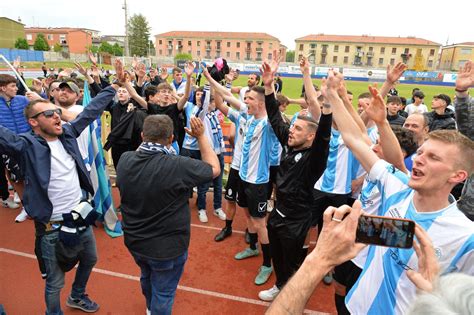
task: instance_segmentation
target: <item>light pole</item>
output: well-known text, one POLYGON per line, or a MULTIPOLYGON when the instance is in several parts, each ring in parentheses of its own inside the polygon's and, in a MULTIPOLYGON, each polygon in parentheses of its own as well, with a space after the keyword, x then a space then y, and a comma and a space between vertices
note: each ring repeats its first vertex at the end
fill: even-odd
POLYGON ((129 50, 128 30, 128 13, 127 4, 126 0, 124 0, 124 3, 122 9, 124 9, 125 17, 125 38, 124 42, 125 48, 124 54, 126 57, 130 55, 129 50))

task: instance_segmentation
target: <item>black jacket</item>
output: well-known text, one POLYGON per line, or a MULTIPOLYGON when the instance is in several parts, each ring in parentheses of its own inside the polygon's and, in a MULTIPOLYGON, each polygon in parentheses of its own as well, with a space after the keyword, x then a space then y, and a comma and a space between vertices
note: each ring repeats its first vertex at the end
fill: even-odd
POLYGON ((289 126, 282 119, 274 94, 266 95, 265 102, 268 116, 273 129, 283 148, 280 164, 277 174, 276 183, 277 187, 276 194, 276 209, 283 214, 286 218, 295 220, 310 219, 311 215, 313 186, 316 181, 323 173, 326 167, 329 150, 329 143, 331 135, 332 114, 321 116, 318 129, 314 140, 311 147, 302 150, 298 150, 288 147, 289 126))
POLYGON ((456 123, 454 113, 451 109, 447 108, 446 107, 445 113, 441 114, 442 115, 438 114, 434 111, 428 112, 430 113, 425 113, 429 120, 429 124, 428 124, 430 132, 436 130, 448 129, 449 130, 455 130, 456 128, 456 123))
POLYGON ((387 119, 390 125, 397 126, 403 126, 404 122, 405 122, 406 118, 398 114, 393 116, 387 114, 387 119))

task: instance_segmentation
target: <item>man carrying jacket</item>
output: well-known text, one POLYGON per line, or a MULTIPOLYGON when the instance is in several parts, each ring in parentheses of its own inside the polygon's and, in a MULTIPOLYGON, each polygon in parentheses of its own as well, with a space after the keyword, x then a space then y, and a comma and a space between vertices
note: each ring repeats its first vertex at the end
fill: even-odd
MULTIPOLYGON (((23 202, 26 212, 35 222, 36 236, 41 248, 41 256, 46 268, 46 285, 45 290, 46 314, 63 314, 60 304, 60 292, 64 284, 65 269, 58 263, 57 252, 59 238, 66 240, 65 233, 69 233, 68 238, 73 235, 81 248, 78 253, 79 263, 70 295, 65 303, 70 307, 77 308, 87 312, 96 312, 100 306, 89 298, 85 292, 87 282, 93 267, 97 260, 95 238, 90 226, 71 227, 65 228, 66 218, 75 216, 70 211, 77 208, 83 196, 82 189, 93 195, 93 190, 89 175, 80 153, 76 139, 84 129, 98 117, 115 95, 118 86, 114 84, 105 89, 71 122, 62 124, 60 115, 62 110, 46 100, 39 99, 31 102, 25 109, 24 114, 33 131, 19 135, 0 125, 0 153, 9 155, 18 160, 26 179, 23 197, 23 202)), ((116 61, 115 67, 118 79, 123 81, 124 76, 121 61, 116 61)))

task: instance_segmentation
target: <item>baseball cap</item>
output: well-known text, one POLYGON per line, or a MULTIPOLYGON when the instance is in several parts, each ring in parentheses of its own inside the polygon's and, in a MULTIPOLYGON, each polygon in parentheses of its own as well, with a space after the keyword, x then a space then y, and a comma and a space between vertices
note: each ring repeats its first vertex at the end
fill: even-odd
POLYGON ((435 95, 434 98, 441 99, 445 101, 447 106, 451 104, 451 99, 448 95, 444 94, 438 94, 440 95, 435 95))
POLYGON ((73 91, 74 92, 78 95, 80 95, 80 90, 78 86, 74 83, 72 82, 63 82, 58 86, 60 90, 61 89, 65 87, 66 87, 73 91))

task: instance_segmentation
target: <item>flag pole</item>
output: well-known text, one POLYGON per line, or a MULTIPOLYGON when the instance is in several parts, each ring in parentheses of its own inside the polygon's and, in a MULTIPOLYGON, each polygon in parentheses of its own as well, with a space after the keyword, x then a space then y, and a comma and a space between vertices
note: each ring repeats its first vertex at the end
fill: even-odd
POLYGON ((3 60, 15 74, 17 78, 26 90, 26 91, 30 92, 30 90, 26 84, 25 82, 20 75, 7 59, 3 56, 5 55, 0 54, 0 58, 3 59, 3 60))

